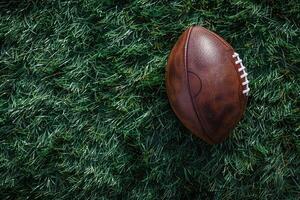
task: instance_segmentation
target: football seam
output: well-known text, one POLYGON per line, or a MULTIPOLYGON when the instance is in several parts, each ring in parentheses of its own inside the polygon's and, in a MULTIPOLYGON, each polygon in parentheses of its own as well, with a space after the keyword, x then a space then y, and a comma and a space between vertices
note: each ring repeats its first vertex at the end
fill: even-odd
POLYGON ((188 34, 185 42, 184 53, 184 64, 186 75, 187 82, 188 86, 188 90, 190 98, 192 103, 193 109, 197 117, 199 123, 203 131, 202 137, 203 136, 210 141, 206 141, 212 144, 215 143, 213 139, 207 134, 205 128, 204 128, 199 116, 199 115, 196 109, 193 98, 191 94, 190 86, 190 82, 188 76, 188 54, 188 46, 190 39, 190 37, 193 27, 191 27, 188 32, 188 34))

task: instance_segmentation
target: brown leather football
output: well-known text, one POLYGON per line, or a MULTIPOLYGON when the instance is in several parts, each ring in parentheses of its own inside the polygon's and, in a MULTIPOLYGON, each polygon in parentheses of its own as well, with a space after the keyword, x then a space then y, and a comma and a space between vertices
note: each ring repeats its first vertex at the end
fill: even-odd
POLYGON ((172 108, 179 119, 193 134, 201 138, 209 144, 214 144, 222 142, 229 135, 232 130, 240 120, 245 110, 249 91, 247 75, 245 68, 239 56, 229 44, 222 38, 216 34, 200 26, 193 26, 186 30, 180 37, 170 53, 166 70, 166 85, 168 97, 172 108))

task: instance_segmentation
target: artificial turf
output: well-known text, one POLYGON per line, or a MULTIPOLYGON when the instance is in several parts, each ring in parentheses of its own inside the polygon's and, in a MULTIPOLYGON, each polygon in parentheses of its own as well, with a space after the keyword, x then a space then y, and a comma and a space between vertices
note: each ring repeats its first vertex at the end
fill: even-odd
POLYGON ((0 0, 0 199, 193 199, 298 199, 300 195, 300 167, 299 108, 300 78, 299 74, 300 56, 300 4, 299 0, 261 1, 240 0, 208 1, 178 1, 155 0, 117 1, 77 0, 73 1, 35 0, 0 0), (168 103, 164 81, 164 75, 167 56, 180 34, 188 27, 196 24, 203 26, 218 33, 230 43, 242 57, 249 73, 251 91, 245 116, 227 140, 220 145, 208 145, 201 140, 191 135, 175 116, 168 103))

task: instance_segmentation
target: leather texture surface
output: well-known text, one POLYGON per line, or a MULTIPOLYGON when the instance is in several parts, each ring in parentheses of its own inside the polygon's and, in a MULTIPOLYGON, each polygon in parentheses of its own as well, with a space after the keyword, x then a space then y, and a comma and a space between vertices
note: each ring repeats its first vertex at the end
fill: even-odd
POLYGON ((168 97, 172 108, 179 119, 191 132, 205 141, 210 144, 220 143, 227 137, 242 117, 246 106, 247 96, 242 93, 243 89, 242 80, 238 71, 239 66, 235 64, 235 60, 232 56, 234 52, 233 48, 223 39, 214 33, 200 26, 194 26, 185 31, 180 37, 170 53, 166 69, 166 85, 168 97))

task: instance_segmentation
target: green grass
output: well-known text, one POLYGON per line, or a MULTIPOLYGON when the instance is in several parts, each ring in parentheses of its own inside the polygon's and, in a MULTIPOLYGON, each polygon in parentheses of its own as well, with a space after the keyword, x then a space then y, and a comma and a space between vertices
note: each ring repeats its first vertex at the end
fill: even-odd
POLYGON ((159 0, 114 1, 78 0, 74 1, 30 0, 0 0, 0 199, 192 199, 298 199, 300 195, 300 119, 299 108, 300 78, 299 74, 300 58, 300 4, 299 0, 263 1, 238 0, 232 1, 173 1, 159 0), (173 113, 168 103, 164 81, 164 74, 167 56, 180 34, 188 27, 195 24, 199 24, 218 33, 234 46, 243 58, 249 72, 251 94, 245 116, 228 139, 220 145, 208 145, 190 134, 173 113))

